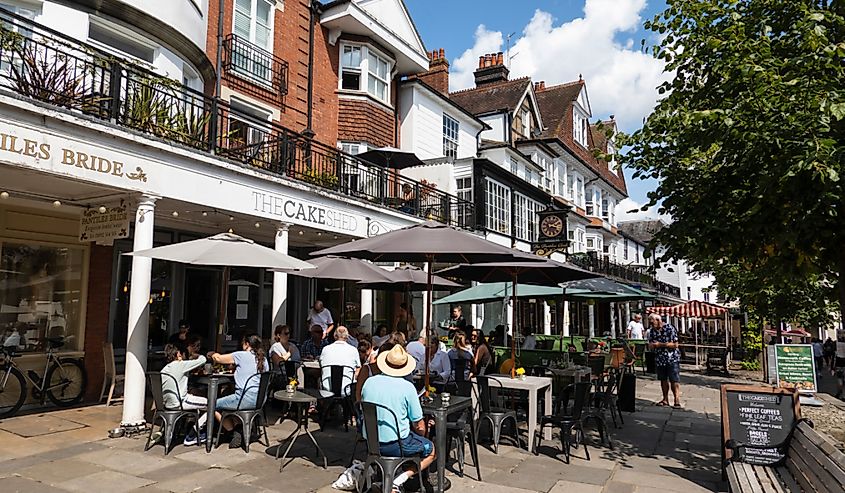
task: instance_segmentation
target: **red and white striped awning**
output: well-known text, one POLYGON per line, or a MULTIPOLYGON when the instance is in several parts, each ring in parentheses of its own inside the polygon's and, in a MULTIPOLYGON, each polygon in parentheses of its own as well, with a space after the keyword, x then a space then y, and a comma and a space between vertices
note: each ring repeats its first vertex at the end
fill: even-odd
POLYGON ((664 316, 686 317, 695 318, 719 318, 727 314, 728 308, 710 303, 696 300, 693 300, 686 303, 670 306, 658 306, 646 308, 647 313, 655 313, 664 316))

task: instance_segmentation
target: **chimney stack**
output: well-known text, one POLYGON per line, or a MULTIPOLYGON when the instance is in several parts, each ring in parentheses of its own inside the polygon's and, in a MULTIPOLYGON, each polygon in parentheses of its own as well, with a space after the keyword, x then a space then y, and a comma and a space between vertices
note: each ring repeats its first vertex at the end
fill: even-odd
POLYGON ((545 81, 534 82, 534 88, 535 92, 540 92, 545 90, 545 81))
POLYGON ((444 95, 448 95, 449 91, 449 69, 450 65, 445 56, 445 50, 441 48, 432 51, 428 53, 429 61, 429 70, 414 76, 444 95))
POLYGON ((478 69, 474 72, 476 88, 489 84, 506 81, 508 80, 509 71, 504 64, 504 56, 502 51, 497 53, 487 54, 479 57, 479 64, 478 69))

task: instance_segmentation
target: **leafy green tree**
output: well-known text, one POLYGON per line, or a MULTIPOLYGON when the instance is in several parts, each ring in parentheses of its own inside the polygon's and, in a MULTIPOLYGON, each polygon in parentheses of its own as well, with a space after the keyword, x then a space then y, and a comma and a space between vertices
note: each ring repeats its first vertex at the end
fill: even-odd
MULTIPOLYGON (((845 224, 843 179, 845 124, 845 2, 813 0, 668 0, 667 10, 645 25, 660 35, 661 43, 654 47, 654 55, 666 62, 666 69, 674 76, 658 88, 662 98, 641 129, 622 141, 631 148, 622 158, 624 164, 634 169, 634 176, 657 178, 660 182, 646 207, 659 205, 660 212, 670 214, 675 220, 655 237, 667 250, 663 258, 685 258, 698 271, 711 272, 733 292, 745 298, 762 289, 769 289, 771 310, 801 312, 791 300, 806 301, 812 290, 845 280, 845 224), (759 285, 730 285, 730 266, 737 266, 759 285), (794 289, 801 289, 803 294, 789 298, 794 289)), ((839 296, 845 299, 845 287, 840 282, 839 296)))

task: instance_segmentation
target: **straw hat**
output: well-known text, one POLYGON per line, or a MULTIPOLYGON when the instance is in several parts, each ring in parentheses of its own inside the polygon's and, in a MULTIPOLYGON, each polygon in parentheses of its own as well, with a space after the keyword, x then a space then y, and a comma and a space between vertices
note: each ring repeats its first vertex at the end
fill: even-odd
POLYGON ((384 352, 380 352, 377 357, 376 364, 381 373, 391 376, 400 377, 405 377, 414 371, 417 363, 415 359, 407 353, 404 347, 400 345, 395 345, 390 351, 384 352))

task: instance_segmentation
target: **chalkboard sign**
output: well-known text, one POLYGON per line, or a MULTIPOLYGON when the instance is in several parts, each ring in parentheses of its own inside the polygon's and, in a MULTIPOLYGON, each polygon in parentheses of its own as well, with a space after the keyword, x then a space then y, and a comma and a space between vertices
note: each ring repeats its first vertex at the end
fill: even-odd
MULTIPOLYGON (((758 386, 722 384, 721 389, 722 421, 722 443, 730 439, 749 445, 762 446, 781 444, 787 437, 800 416, 798 393, 793 389, 787 389, 758 386)), ((750 449, 743 449, 743 456, 735 459, 748 463, 759 465, 770 465, 778 462, 784 457, 774 449, 750 449)), ((723 450, 723 457, 730 458, 731 450, 723 450)))

